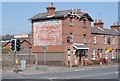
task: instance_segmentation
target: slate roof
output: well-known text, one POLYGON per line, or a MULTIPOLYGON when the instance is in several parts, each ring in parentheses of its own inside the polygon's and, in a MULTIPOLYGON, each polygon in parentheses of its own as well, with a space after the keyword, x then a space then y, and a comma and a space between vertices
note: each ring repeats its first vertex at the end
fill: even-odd
MULTIPOLYGON (((47 14, 47 12, 43 13, 39 13, 31 18, 30 19, 30 20, 43 19, 48 19, 47 14)), ((56 11, 54 16, 52 16, 52 18, 59 17, 64 17, 64 15, 68 14, 70 10, 65 10, 67 11, 56 11)), ((49 18, 51 18, 50 16, 49 18)))
POLYGON ((101 29, 96 27, 91 27, 91 30, 92 34, 97 34, 110 35, 120 35, 120 31, 118 31, 110 29, 104 29, 106 28, 101 29))
MULTIPOLYGON (((63 18, 69 14, 72 10, 66 10, 62 11, 56 11, 54 15, 50 17, 47 17, 47 12, 43 13, 39 13, 28 20, 36 20, 40 19, 40 20, 44 19, 57 18, 63 18)), ((118 32, 115 30, 107 29, 103 29, 103 30, 99 28, 93 27, 91 27, 91 30, 92 34, 98 34, 111 35, 120 35, 120 31, 118 32)), ((90 17, 88 13, 82 13, 82 12, 76 15, 79 16, 80 19, 86 16, 87 16, 87 17, 90 21, 94 21, 93 20, 91 17, 91 15, 90 17)))
MULTIPOLYGON (((54 15, 50 17, 47 16, 47 12, 43 13, 39 13, 28 20, 35 20, 40 19, 44 19, 57 18, 63 18, 71 12, 73 10, 64 10, 62 11, 56 11, 54 15)), ((82 13, 78 14, 79 17, 80 18, 87 14, 87 16, 90 16, 86 13, 82 13)), ((92 21, 94 20, 90 17, 88 18, 92 21)))

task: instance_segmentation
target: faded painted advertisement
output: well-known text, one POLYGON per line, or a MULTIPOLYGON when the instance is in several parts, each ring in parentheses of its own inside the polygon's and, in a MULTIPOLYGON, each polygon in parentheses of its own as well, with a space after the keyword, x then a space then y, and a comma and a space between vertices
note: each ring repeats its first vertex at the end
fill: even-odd
POLYGON ((33 31, 33 37, 34 41, 33 39, 34 46, 38 46, 49 45, 61 45, 62 43, 62 24, 61 20, 43 20, 45 21, 35 22, 34 22, 33 26, 34 24, 33 31))

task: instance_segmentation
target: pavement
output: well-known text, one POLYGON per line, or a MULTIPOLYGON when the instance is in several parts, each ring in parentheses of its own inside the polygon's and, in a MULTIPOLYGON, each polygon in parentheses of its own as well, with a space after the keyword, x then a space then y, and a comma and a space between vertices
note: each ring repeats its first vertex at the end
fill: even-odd
POLYGON ((112 64, 114 65, 106 65, 108 66, 104 65, 100 66, 98 65, 86 66, 72 67, 56 66, 46 66, 36 65, 32 65, 32 67, 27 67, 27 69, 20 72, 16 73, 12 71, 3 71, 2 76, 3 79, 51 79, 49 80, 53 79, 51 80, 56 79, 94 79, 92 78, 97 79, 116 79, 118 76, 118 65, 116 64, 112 64))
POLYGON ((105 68, 113 66, 117 66, 117 64, 114 64, 110 65, 106 65, 108 66, 104 65, 100 66, 98 65, 86 66, 72 67, 58 66, 46 66, 36 65, 38 66, 34 65, 32 67, 28 67, 27 69, 20 72, 18 72, 18 74, 27 75, 35 75, 39 74, 52 73, 57 73, 66 72, 79 71, 89 70, 94 69, 105 68))

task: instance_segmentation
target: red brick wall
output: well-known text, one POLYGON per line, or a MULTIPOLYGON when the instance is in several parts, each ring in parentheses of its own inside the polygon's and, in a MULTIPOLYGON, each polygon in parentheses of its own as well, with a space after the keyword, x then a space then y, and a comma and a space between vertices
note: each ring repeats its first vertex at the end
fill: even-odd
POLYGON ((29 47, 30 44, 29 43, 25 41, 25 43, 24 41, 21 45, 21 47, 29 47))
MULTIPOLYGON (((90 26, 91 28, 91 22, 87 20, 86 23, 86 27, 82 27, 85 26, 83 24, 83 20, 80 20, 80 21, 76 18, 73 19, 73 25, 74 26, 70 27, 70 18, 69 17, 65 19, 64 19, 62 23, 62 26, 63 30, 62 28, 63 38, 64 52, 65 60, 65 64, 67 67, 68 63, 67 57, 68 59, 67 55, 67 51, 69 50, 66 50, 70 48, 70 46, 67 42, 67 37, 71 32, 73 35, 73 43, 80 43, 84 44, 83 38, 84 36, 82 35, 86 34, 87 46, 90 47, 91 43, 91 31, 90 26)), ((73 66, 74 64, 74 59, 75 61, 74 56, 73 52, 72 51, 71 56, 71 62, 73 66)), ((91 57, 91 53, 90 50, 92 49, 89 49, 88 52, 88 56, 91 57)))
MULTIPOLYGON (((93 41, 94 38, 94 34, 92 34, 92 39, 91 37, 92 44, 92 48, 90 49, 93 49, 97 51, 99 49, 103 49, 104 52, 109 46, 109 45, 106 41, 106 44, 104 44, 104 35, 97 35, 96 34, 97 38, 96 44, 93 43, 94 39, 93 41)), ((106 35, 106 36, 107 41, 109 36, 110 36, 111 41, 110 45, 113 49, 115 52, 117 48, 118 50, 118 36, 114 36, 115 40, 115 44, 113 44, 113 36, 111 35, 106 35)), ((109 52, 108 55, 109 61, 111 58, 111 53, 113 52, 109 52)), ((117 55, 114 51, 114 56, 116 59, 117 55)), ((105 57, 105 55, 102 56, 105 57)))

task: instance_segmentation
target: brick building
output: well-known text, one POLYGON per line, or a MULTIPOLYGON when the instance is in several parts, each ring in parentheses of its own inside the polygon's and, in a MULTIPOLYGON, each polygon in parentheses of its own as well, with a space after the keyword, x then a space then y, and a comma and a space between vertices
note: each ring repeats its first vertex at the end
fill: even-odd
POLYGON ((52 4, 46 8, 47 10, 47 12, 37 14, 31 18, 30 18, 32 26, 32 52, 38 57, 36 57, 38 65, 39 64, 43 64, 44 58, 46 58, 46 60, 45 60, 47 65, 64 65, 66 66, 71 65, 69 66, 89 64, 93 61, 95 60, 99 60, 104 57, 105 58, 109 60, 107 61, 111 61, 111 59, 115 59, 117 58, 118 50, 120 50, 120 49, 118 46, 118 38, 120 38, 119 24, 113 24, 111 27, 111 29, 108 29, 104 28, 104 22, 103 24, 102 20, 95 20, 93 28, 90 23, 94 21, 91 16, 87 13, 85 12, 81 12, 81 10, 79 9, 74 10, 70 10, 56 11, 56 7, 52 4), (44 54, 43 46, 48 46, 47 50, 46 51, 46 57, 44 54))

